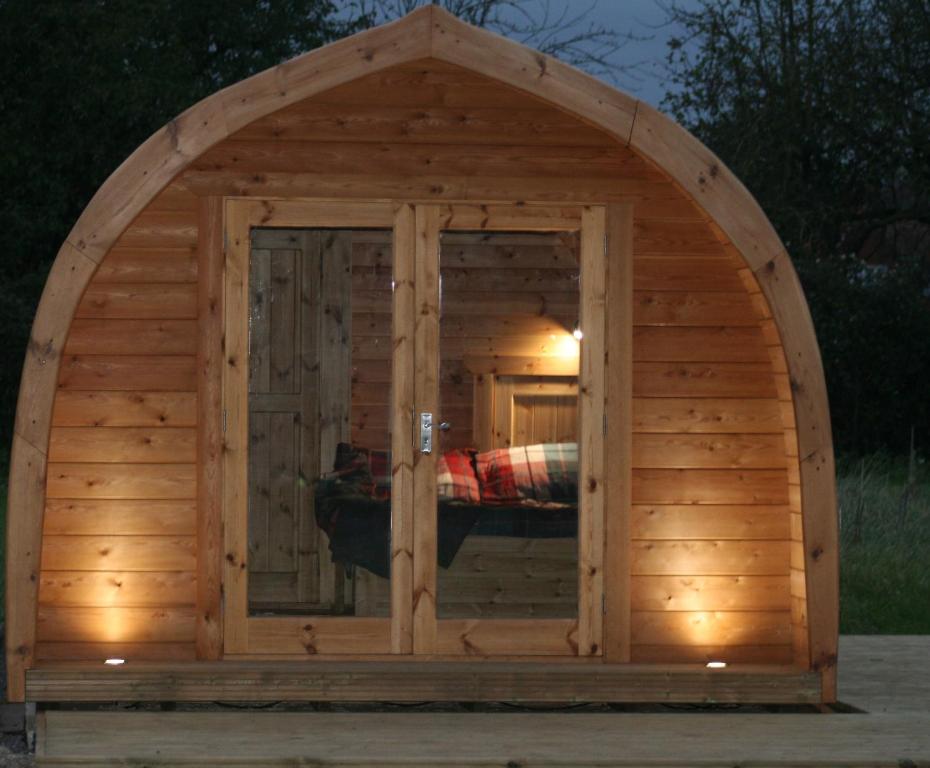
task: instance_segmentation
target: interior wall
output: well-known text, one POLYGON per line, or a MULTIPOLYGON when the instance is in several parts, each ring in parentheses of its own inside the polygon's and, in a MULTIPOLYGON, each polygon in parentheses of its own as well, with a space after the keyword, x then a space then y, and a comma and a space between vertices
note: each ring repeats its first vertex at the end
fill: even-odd
MULTIPOLYGON (((102 264, 84 296, 67 343, 53 421, 38 628, 39 658, 96 658, 113 651, 132 659, 193 656, 194 608, 197 280, 195 195, 256 195, 602 202, 617 200, 634 202, 634 349, 632 562, 633 658, 638 661, 692 661, 721 656, 734 661, 789 661, 803 651, 803 548, 800 541, 800 495, 790 390, 764 298, 741 280, 742 259, 723 246, 701 214, 661 172, 596 130, 526 95, 447 65, 411 65, 370 76, 258 121, 204 155, 130 227, 102 264)), ((469 403, 466 380, 447 380, 449 402, 469 403)), ((382 313, 383 297, 372 296, 372 308, 382 313)))

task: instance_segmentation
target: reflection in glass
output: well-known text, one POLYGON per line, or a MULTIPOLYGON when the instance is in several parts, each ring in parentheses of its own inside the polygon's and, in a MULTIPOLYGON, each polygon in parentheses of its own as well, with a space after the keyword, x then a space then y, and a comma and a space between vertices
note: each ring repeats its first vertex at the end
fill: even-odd
POLYGON ((388 602, 370 599, 373 591, 388 594, 390 535, 390 429, 392 260, 391 231, 357 230, 254 229, 249 272, 249 332, 248 589, 250 614, 388 615, 388 602))
POLYGON ((577 383, 580 342, 578 241, 574 234, 442 232, 440 267, 440 419, 451 427, 439 437, 437 617, 565 618, 577 616, 578 424, 577 383))

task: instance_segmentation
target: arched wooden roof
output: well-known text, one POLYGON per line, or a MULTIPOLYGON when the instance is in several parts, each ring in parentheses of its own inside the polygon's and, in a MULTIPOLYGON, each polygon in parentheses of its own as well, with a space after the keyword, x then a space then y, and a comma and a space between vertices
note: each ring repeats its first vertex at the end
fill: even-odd
POLYGON ((17 408, 9 490, 8 540, 25 544, 8 550, 7 650, 10 661, 31 659, 50 419, 62 348, 76 307, 99 262, 130 223, 172 179, 209 148, 255 120, 328 89, 390 67, 427 58, 451 63, 530 93, 600 129, 655 164, 671 177, 712 220, 720 238, 740 252, 763 290, 780 333, 794 395, 800 454, 811 656, 814 668, 825 670, 825 691, 829 688, 836 654, 838 577, 834 466, 827 396, 821 360, 808 307, 786 249, 756 201, 718 158, 685 130, 653 108, 543 54, 464 23, 437 7, 427 6, 398 21, 359 34, 290 60, 208 97, 176 118, 143 143, 104 183, 80 217, 58 253, 38 307, 26 357, 17 408))

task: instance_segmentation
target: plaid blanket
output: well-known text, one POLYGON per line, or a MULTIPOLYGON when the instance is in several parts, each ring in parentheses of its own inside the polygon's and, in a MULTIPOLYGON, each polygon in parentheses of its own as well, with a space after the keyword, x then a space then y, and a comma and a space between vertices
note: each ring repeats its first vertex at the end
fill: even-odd
MULTIPOLYGON (((482 453, 471 450, 451 450, 439 457, 437 472, 437 489, 439 501, 471 504, 576 503, 578 496, 578 453, 576 443, 553 443, 498 449, 482 453)), ((391 496, 391 452, 387 450, 366 449, 342 443, 338 446, 333 476, 360 494, 378 500, 388 500, 391 496)))
POLYGON ((559 443, 555 444, 541 444, 494 450, 476 455, 476 468, 481 494, 481 502, 487 504, 507 504, 531 502, 576 502, 578 495, 578 460, 577 443, 559 443))
POLYGON ((472 450, 453 450, 445 453, 439 458, 437 472, 437 489, 439 501, 452 501, 473 504, 479 504, 481 500, 478 480, 475 470, 474 463, 476 452, 472 450))
MULTIPOLYGON (((392 467, 390 450, 367 449, 340 442, 337 447, 334 471, 329 477, 337 478, 360 494, 376 500, 389 500, 391 496, 392 467)), ((437 488, 439 500, 445 502, 449 501, 477 504, 481 501, 478 480, 474 466, 475 451, 465 450, 451 450, 440 456, 437 469, 437 488)))

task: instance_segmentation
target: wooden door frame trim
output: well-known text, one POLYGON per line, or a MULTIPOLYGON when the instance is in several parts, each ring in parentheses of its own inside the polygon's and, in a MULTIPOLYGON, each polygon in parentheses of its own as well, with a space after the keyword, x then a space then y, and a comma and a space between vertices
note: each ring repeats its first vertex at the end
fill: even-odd
POLYGON ((7 521, 7 576, 6 647, 9 700, 22 701, 25 695, 25 670, 34 664, 38 581, 49 430, 61 355, 75 309, 99 263, 129 225, 163 189, 203 153, 248 124, 275 111, 371 73, 431 58, 474 71, 540 98, 602 130, 641 155, 676 182, 718 228, 719 236, 753 271, 778 324, 793 387, 799 443, 811 665, 824 674, 823 701, 834 701, 838 621, 838 538, 834 461, 825 378, 809 309, 789 257, 773 227, 749 192, 718 158, 689 133, 656 110, 555 59, 462 22, 432 4, 399 20, 309 52, 213 94, 184 112, 150 137, 109 177, 85 209, 58 252, 36 312, 23 367, 12 446, 7 521))
POLYGON ((529 203, 489 206, 470 203, 434 204, 415 205, 417 226, 416 289, 417 320, 415 342, 417 362, 415 390, 416 410, 438 412, 440 232, 474 229, 580 233, 580 261, 579 322, 590 342, 582 345, 578 365, 579 474, 578 542, 578 615, 576 619, 441 619, 437 615, 436 516, 421 511, 437 509, 435 457, 414 453, 415 508, 421 512, 414 519, 414 654, 461 652, 518 655, 525 646, 527 629, 536 635, 533 654, 600 656, 602 651, 604 529, 603 432, 599 426, 603 421, 605 395, 606 211, 606 205, 555 205, 529 203))
POLYGON ((222 400, 226 424, 222 490, 223 568, 223 591, 225 598, 223 617, 223 649, 226 654, 321 653, 349 654, 386 653, 391 651, 392 619, 318 616, 248 616, 248 502, 247 468, 248 451, 248 275, 252 230, 256 228, 353 228, 374 227, 394 230, 395 206, 384 203, 325 201, 270 201, 262 199, 232 199, 226 201, 224 227, 226 246, 225 269, 225 359, 223 365, 222 400))

